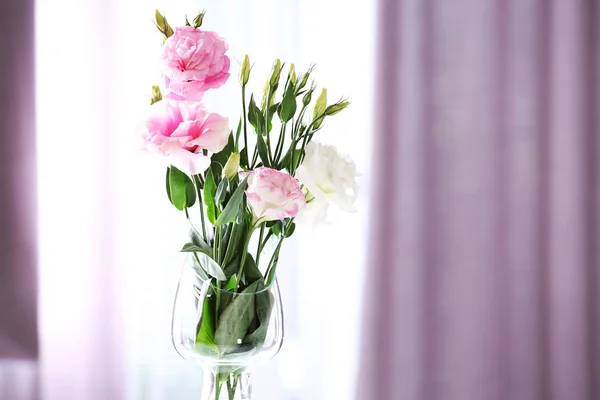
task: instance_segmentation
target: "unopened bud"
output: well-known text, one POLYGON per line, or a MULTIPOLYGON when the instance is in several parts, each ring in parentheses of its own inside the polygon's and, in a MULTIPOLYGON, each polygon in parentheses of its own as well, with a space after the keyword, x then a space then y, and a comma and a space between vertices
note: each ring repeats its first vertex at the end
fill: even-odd
POLYGON ((202 11, 202 12, 198 14, 194 20, 194 27, 197 28, 201 27, 202 23, 203 23, 203 19, 205 15, 205 11, 202 11))
POLYGON ((350 102, 348 101, 342 101, 340 102, 335 104, 328 107, 327 108, 325 112, 327 116, 332 116, 337 114, 347 107, 349 106, 350 102))
POLYGON ((327 89, 323 88, 319 96, 316 101, 313 111, 313 119, 316 120, 314 127, 317 129, 319 128, 323 121, 325 112, 327 107, 327 89))
POLYGON ((270 86, 275 87, 278 85, 280 79, 281 67, 281 63, 280 59, 276 59, 273 65, 272 74, 270 80, 270 86))
POLYGON ((288 74, 290 78, 290 81, 295 85, 297 81, 297 78, 295 69, 295 65, 293 63, 290 65, 290 69, 288 74))
POLYGON ((232 153, 229 158, 224 168, 223 169, 223 175, 226 176, 230 180, 238 174, 238 171, 240 163, 240 153, 232 153))
POLYGON ((152 85, 152 90, 151 105, 157 102, 162 100, 162 96, 161 91, 159 86, 155 85, 153 87, 152 85))
POLYGON ((240 72, 240 83, 244 86, 248 83, 249 79, 250 71, 250 63, 249 56, 246 54, 242 63, 241 69, 240 72))
POLYGON ((271 88, 270 84, 270 80, 267 80, 263 89, 263 94, 261 104, 261 108, 262 110, 266 110, 267 106, 267 101, 269 97, 269 93, 271 88))

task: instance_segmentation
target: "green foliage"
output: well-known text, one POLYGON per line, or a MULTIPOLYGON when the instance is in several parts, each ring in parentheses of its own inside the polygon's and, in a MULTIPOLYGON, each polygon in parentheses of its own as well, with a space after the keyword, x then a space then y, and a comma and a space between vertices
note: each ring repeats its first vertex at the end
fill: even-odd
POLYGON ((203 191, 204 202, 207 207, 206 212, 207 217, 211 224, 214 224, 217 218, 217 211, 214 198, 215 198, 216 190, 215 181, 212 170, 210 168, 207 173, 203 191))
POLYGON ((261 278, 257 286, 257 293, 255 297, 255 309, 258 326, 255 330, 246 336, 243 341, 244 344, 251 344, 257 347, 261 347, 266 338, 273 306, 274 304, 274 296, 268 291, 264 290, 265 286, 261 278))
POLYGON ((280 106, 278 110, 279 116, 282 122, 285 123, 289 122, 294 116, 297 106, 296 101, 296 97, 294 94, 294 88, 293 84, 288 85, 288 86, 280 106))
POLYGON ((233 193, 227 204, 215 223, 215 227, 235 221, 241 206, 247 181, 247 176, 238 186, 233 193))
POLYGON ((171 202, 177 209, 181 211, 194 205, 196 201, 196 194, 194 185, 191 179, 184 173, 175 167, 171 166, 167 168, 166 183, 167 194, 171 202))
POLYGON ((218 353, 218 348, 215 342, 215 314, 214 314, 216 298, 215 296, 205 296, 202 307, 202 314, 198 326, 196 339, 196 343, 207 347, 211 351, 218 353))
POLYGON ((244 338, 255 314, 255 296, 251 294, 255 293, 258 286, 258 281, 244 289, 241 295, 237 296, 223 312, 218 321, 217 328, 215 334, 215 342, 218 347, 221 355, 234 349, 239 345, 238 341, 244 338))

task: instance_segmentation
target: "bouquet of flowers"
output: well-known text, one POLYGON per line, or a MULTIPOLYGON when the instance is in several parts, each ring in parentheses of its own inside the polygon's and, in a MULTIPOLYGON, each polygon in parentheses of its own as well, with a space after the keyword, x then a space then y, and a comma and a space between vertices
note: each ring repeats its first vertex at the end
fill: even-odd
MULTIPOLYGON (((163 156, 167 164, 166 189, 169 201, 190 220, 189 241, 182 247, 197 278, 195 286, 201 296, 197 296, 192 350, 201 357, 222 360, 229 355, 252 352, 266 346, 265 341, 276 299, 268 289, 274 285, 282 243, 295 233, 297 218, 324 220, 330 203, 352 212, 357 189, 355 164, 332 147, 312 140, 324 126, 326 119, 339 113, 350 105, 345 98, 329 104, 325 88, 316 95, 317 85, 310 82, 314 67, 298 75, 293 64, 284 72, 285 63, 275 60, 260 99, 246 92, 252 69, 248 54, 242 60, 239 77, 242 114, 235 129, 231 130, 227 118, 208 110, 202 103, 204 92, 224 86, 230 75, 230 60, 227 55, 228 45, 217 33, 202 29, 204 11, 190 23, 186 17, 184 26, 173 29, 158 10, 155 15, 157 27, 164 37, 160 61, 163 87, 154 86, 149 115, 140 128, 144 150, 163 156), (189 208, 199 209, 199 220, 192 223, 189 208)), ((224 382, 234 393, 241 368, 237 366, 215 372, 217 391, 224 382)))

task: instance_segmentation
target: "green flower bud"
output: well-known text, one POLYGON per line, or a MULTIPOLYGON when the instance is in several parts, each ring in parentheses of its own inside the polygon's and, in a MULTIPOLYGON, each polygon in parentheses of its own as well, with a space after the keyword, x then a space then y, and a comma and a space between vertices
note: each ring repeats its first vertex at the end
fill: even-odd
POLYGON ((201 27, 202 23, 203 23, 203 19, 205 15, 205 11, 202 11, 202 12, 198 14, 194 20, 194 27, 197 28, 201 27))
POLYGON ((157 10, 156 9, 155 14, 156 25, 160 32, 167 38, 171 36, 174 32, 164 16, 157 10))
POLYGON ((313 81, 313 83, 311 87, 306 93, 303 98, 303 104, 307 107, 310 103, 312 99, 312 95, 316 87, 313 81))
POLYGON ((272 74, 270 80, 270 86, 273 87, 277 87, 280 79, 281 67, 281 63, 280 59, 276 59, 273 65, 272 74))
POLYGON ((240 153, 232 153, 229 158, 224 168, 223 169, 223 175, 227 177, 230 180, 237 175, 240 163, 240 153))
POLYGON ((302 80, 301 78, 300 84, 297 86, 296 90, 299 91, 303 89, 306 85, 309 78, 314 69, 314 65, 311 65, 306 73, 301 76, 302 80))
POLYGON ((306 204, 308 204, 312 202, 315 198, 315 196, 309 190, 305 188, 306 192, 305 194, 305 198, 306 204))
POLYGON ((157 102, 162 100, 162 96, 161 91, 159 86, 155 85, 153 87, 152 85, 152 90, 151 105, 157 102))
POLYGON ((263 94, 261 104, 261 109, 264 110, 266 109, 267 105, 267 99, 269 95, 269 92, 271 88, 270 84, 270 80, 267 80, 263 89, 263 94))
POLYGON ((320 118, 325 112, 327 107, 327 89, 323 88, 319 96, 316 101, 313 111, 313 120, 317 120, 316 121, 313 128, 318 129, 324 120, 324 116, 320 118))
POLYGON ((310 103, 312 99, 312 93, 313 93, 310 89, 303 97, 303 102, 304 106, 308 106, 310 103))
POLYGON ((295 70, 295 65, 292 63, 290 66, 289 72, 288 75, 290 77, 290 81, 295 85, 297 81, 296 71, 295 70))
POLYGON ((342 101, 328 107, 327 108, 325 112, 327 116, 332 116, 337 114, 347 107, 349 106, 350 102, 348 101, 342 101))
POLYGON ((249 56, 246 54, 242 63, 241 69, 240 72, 240 83, 244 86, 248 83, 249 79, 250 71, 250 63, 249 56))

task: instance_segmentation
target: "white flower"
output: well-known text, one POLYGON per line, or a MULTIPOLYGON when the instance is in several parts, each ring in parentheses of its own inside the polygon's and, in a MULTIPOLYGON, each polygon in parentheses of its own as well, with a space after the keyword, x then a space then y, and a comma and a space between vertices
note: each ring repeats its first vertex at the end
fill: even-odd
POLYGON ((341 209, 347 212, 356 212, 354 205, 356 199, 358 187, 356 180, 357 173, 355 164, 350 158, 341 155, 335 147, 312 141, 305 148, 306 154, 302 164, 297 170, 295 175, 315 199, 310 200, 307 209, 308 213, 314 215, 315 220, 325 220, 329 202, 336 204, 341 209))

